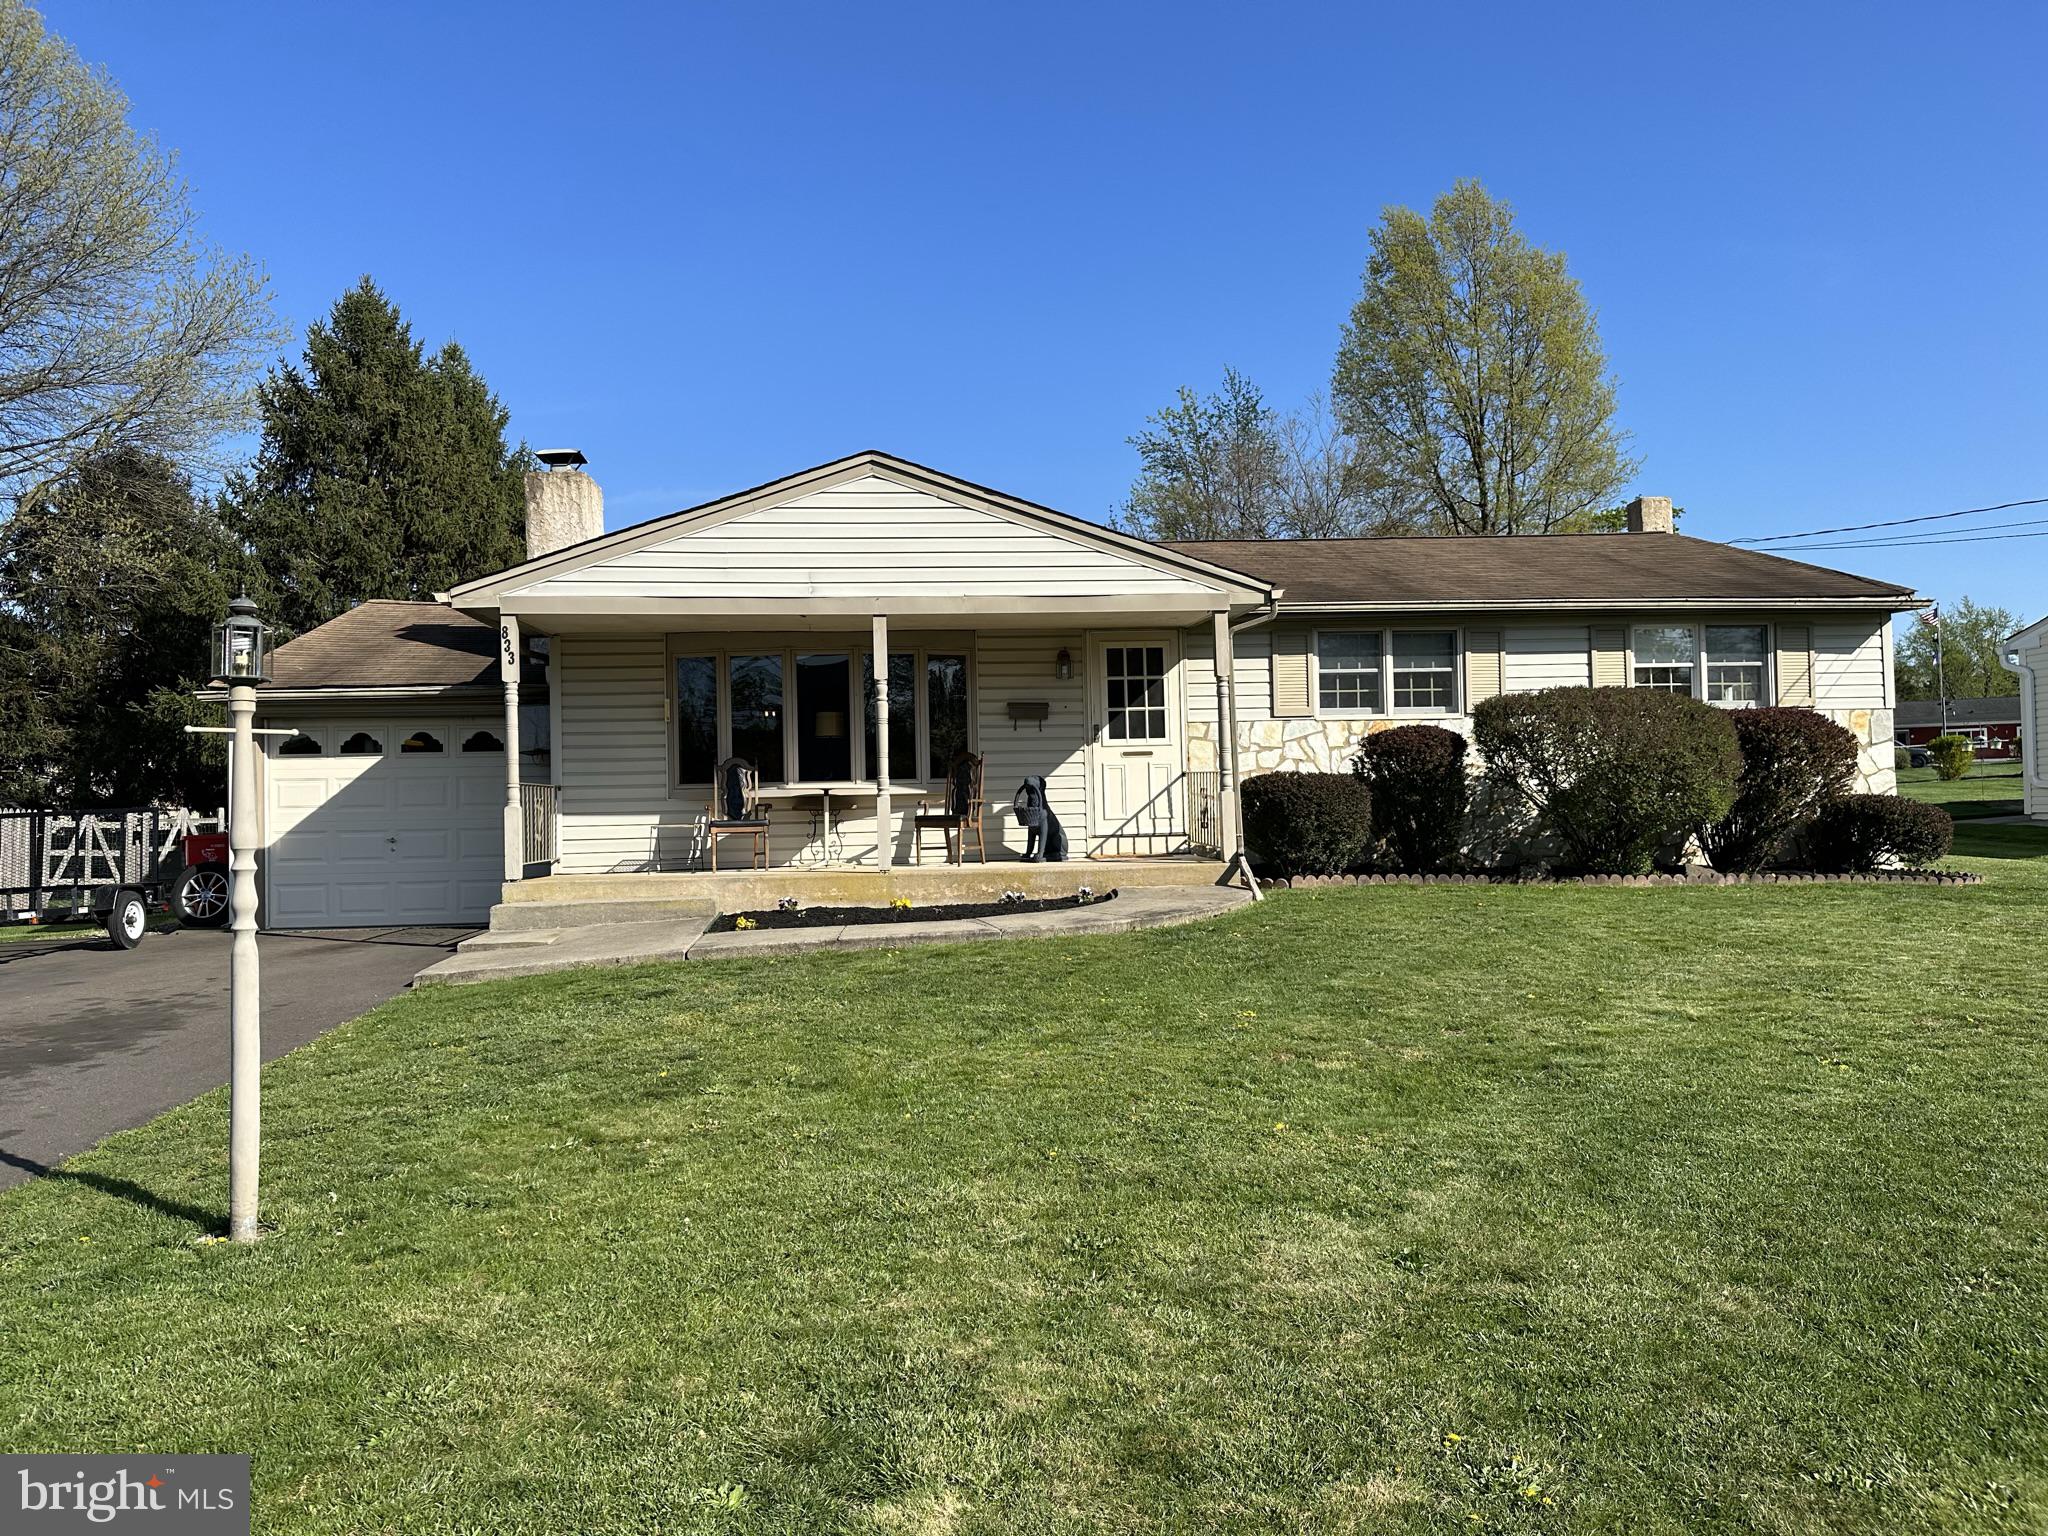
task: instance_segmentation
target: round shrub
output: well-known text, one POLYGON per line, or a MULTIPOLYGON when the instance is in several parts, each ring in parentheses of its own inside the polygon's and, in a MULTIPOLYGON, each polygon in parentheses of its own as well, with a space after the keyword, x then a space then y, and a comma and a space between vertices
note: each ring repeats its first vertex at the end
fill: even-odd
POLYGON ((1761 869, 1782 851, 1793 834, 1825 805, 1850 791, 1858 763, 1858 741, 1849 730, 1809 709, 1778 707, 1739 711, 1729 715, 1741 756, 1735 799, 1726 815, 1701 827, 1700 842, 1716 870, 1744 873, 1761 869))
POLYGON ((1807 850, 1816 868, 1828 872, 1870 872, 1893 864, 1921 868, 1946 856, 1953 842, 1953 819, 1941 808, 1894 796, 1858 794, 1845 796, 1823 807, 1807 832, 1807 850))
POLYGON ((1967 774, 1974 760, 1975 750, 1969 738, 1953 733, 1936 736, 1928 745, 1931 763, 1940 779, 1946 781, 1958 780, 1967 774))
POLYGON ((1538 826, 1558 838, 1570 868, 1591 873, 1638 874, 1648 872, 1659 849, 1728 814, 1741 761, 1729 714, 1690 697, 1643 688, 1559 688, 1497 696, 1479 703, 1474 713, 1475 736, 1491 777, 1537 812, 1538 826))
POLYGON ((1263 868, 1279 878, 1342 873, 1357 868, 1363 861, 1371 842, 1371 796, 1364 782, 1350 774, 1276 772, 1245 779, 1241 791, 1247 848, 1263 868))
POLYGON ((1459 853, 1469 792, 1466 768, 1467 742, 1460 733, 1437 726, 1415 723, 1372 734, 1364 740, 1354 761, 1354 772, 1370 789, 1372 835, 1398 869, 1414 873, 1447 869, 1459 853))
POLYGON ((1911 757, 1909 751, 1903 747, 1897 747, 1895 751, 1894 765, 1896 771, 1905 771, 1911 767, 1911 757))

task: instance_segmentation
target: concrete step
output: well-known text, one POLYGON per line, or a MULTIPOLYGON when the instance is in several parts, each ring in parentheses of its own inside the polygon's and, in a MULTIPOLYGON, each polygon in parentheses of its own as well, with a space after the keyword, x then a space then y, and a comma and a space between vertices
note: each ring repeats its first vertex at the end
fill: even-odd
POLYGON ((561 935, 560 929, 532 929, 481 933, 459 942, 456 949, 460 952, 489 951, 542 947, 555 943, 561 935))
POLYGON ((581 928, 614 923, 635 923, 708 918, 717 912, 717 903, 709 894, 688 896, 605 898, 583 900, 502 902, 492 908, 489 926, 494 934, 581 928))

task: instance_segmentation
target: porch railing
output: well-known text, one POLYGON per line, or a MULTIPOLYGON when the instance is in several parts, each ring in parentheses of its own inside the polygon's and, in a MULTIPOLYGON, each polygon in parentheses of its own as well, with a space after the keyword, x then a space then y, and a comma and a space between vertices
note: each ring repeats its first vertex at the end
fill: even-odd
POLYGON ((527 866, 543 865, 551 869, 559 857, 559 826, 558 822, 559 786, 553 784, 521 783, 520 788, 522 863, 527 866))
POLYGON ((1221 775, 1215 770, 1196 770, 1185 773, 1185 787, 1188 812, 1189 844, 1192 851, 1223 857, 1226 851, 1222 846, 1221 775))

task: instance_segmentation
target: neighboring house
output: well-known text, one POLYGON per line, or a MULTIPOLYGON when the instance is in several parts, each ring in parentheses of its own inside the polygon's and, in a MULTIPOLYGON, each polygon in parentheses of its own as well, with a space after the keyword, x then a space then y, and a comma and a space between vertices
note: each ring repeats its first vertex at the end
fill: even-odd
POLYGON ((991 858, 1018 858, 1025 842, 1007 807, 1020 779, 1041 775, 1078 856, 1184 855, 1233 845, 1220 754, 1234 713, 1237 769, 1343 768, 1370 731, 1414 720, 1468 730, 1472 705, 1498 692, 1587 683, 1671 689, 1732 707, 1778 702, 1819 708, 1858 735, 1863 788, 1893 789, 1891 614, 1924 605, 1906 588, 1671 533, 1668 500, 1638 501, 1626 535, 1152 544, 881 453, 864 453, 628 529, 602 533, 602 496, 573 453, 529 477, 528 561, 445 593, 445 604, 367 604, 280 648, 259 724, 299 726, 305 736, 266 745, 264 921, 277 926, 481 920, 506 881, 534 872, 594 874, 697 868, 713 765, 732 754, 756 763, 772 813, 774 864, 843 859, 872 866, 909 861, 913 802, 942 799, 948 761, 962 749, 985 757, 991 858), (529 753, 517 769, 503 755, 514 730, 529 753))
POLYGON ((2048 617, 2010 635, 2000 648, 2002 662, 2020 678, 2021 742, 2025 814, 2048 822, 2048 617))
MULTIPOLYGON (((1946 702, 1947 730, 1969 740, 1981 760, 2009 760, 2017 754, 2020 732, 2020 698, 2016 695, 1993 698, 1952 698, 1946 702)), ((1896 744, 1903 746, 1923 746, 1944 732, 1944 707, 1941 700, 1901 701, 1895 709, 1896 744)))

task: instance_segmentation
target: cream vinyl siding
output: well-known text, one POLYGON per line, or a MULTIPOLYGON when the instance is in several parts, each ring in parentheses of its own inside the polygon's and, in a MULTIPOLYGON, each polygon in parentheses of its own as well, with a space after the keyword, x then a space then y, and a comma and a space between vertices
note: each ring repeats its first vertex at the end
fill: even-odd
MULTIPOLYGON (((1271 632, 1269 626, 1261 626, 1233 636, 1233 687, 1235 707, 1240 722, 1269 718, 1272 714, 1271 632)), ((1183 636, 1184 674, 1183 694, 1188 721, 1214 724, 1218 718, 1213 635, 1207 626, 1186 631, 1183 636)))
POLYGON ((1504 692, 1532 691, 1563 686, 1591 686, 1592 666, 1587 626, 1548 625, 1544 626, 1511 626, 1506 629, 1504 692))
MULTIPOLYGON (((1037 634, 993 631, 981 633, 974 646, 978 745, 984 759, 984 790, 990 805, 984 824, 991 857, 1022 854, 1026 836, 1009 811, 1012 798, 1025 776, 1046 777, 1049 799, 1069 838, 1071 858, 1080 858, 1087 848, 1089 711, 1086 672, 1089 648, 1086 635, 1079 631, 1037 634), (1011 700, 1048 703, 1051 711, 1042 731, 1036 722, 1011 722, 1007 707, 1011 700), (1057 654, 1063 647, 1071 654, 1073 677, 1063 681, 1055 677, 1057 654)), ((906 830, 902 856, 907 859, 909 844, 906 830)))
POLYGON ((554 768, 561 787, 559 805, 560 873, 598 873, 655 867, 661 837, 672 860, 682 859, 690 841, 681 828, 664 832, 661 823, 680 817, 683 807, 668 797, 669 754, 664 704, 667 685, 665 640, 660 634, 641 637, 555 636, 551 645, 551 683, 559 714, 559 737, 554 744, 554 768))
POLYGON ((1890 701, 1886 637, 1887 621, 1881 617, 1816 622, 1812 630, 1813 667, 1815 706, 1820 709, 1874 709, 1888 707, 1890 701))
MULTIPOLYGON (((2033 705, 2033 740, 2022 743, 2026 770, 2023 808, 2029 816, 2048 818, 2048 784, 2040 784, 2035 780, 2048 780, 2048 647, 2023 653, 2022 658, 2032 669, 2034 694, 2033 705)), ((2027 677, 2020 675, 2014 680, 2024 686, 2027 677)))
POLYGON ((1014 598, 1086 598, 1136 595, 1213 600, 1217 589, 1124 555, 897 483, 881 475, 870 475, 700 528, 519 589, 521 596, 560 597, 935 599, 1014 598))

